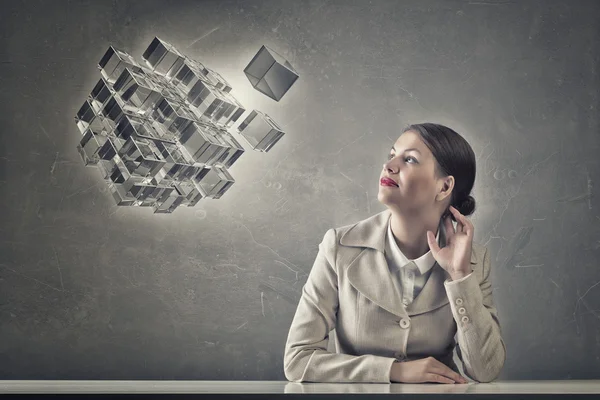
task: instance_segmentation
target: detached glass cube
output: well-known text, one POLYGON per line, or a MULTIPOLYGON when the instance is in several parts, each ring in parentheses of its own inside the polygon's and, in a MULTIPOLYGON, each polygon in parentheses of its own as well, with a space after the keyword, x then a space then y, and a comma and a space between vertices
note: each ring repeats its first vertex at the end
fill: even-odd
POLYGON ((183 65, 185 58, 176 48, 167 42, 156 37, 155 37, 142 56, 148 66, 154 71, 166 76, 170 80, 179 70, 183 65))
POLYGON ((244 70, 244 72, 255 89, 275 100, 279 101, 290 88, 298 78, 298 74, 287 60, 279 54, 263 45, 244 70))
POLYGON ((254 109, 243 122, 237 128, 241 135, 252 147, 255 150, 263 152, 267 152, 280 140, 284 133, 280 127, 267 115, 254 109))
POLYGON ((123 71, 127 67, 137 72, 141 72, 141 67, 132 56, 127 53, 114 48, 113 46, 110 46, 100 61, 98 66, 104 79, 110 83, 113 84, 123 71))
POLYGON ((232 186, 235 181, 226 168, 219 165, 215 165, 211 167, 204 167, 195 178, 195 179, 206 193, 206 197, 217 199, 221 198, 224 193, 232 186))

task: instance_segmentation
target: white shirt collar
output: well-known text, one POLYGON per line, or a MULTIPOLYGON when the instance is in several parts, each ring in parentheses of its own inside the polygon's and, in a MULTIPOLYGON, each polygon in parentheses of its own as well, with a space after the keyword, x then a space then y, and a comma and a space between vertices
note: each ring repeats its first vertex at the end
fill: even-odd
MULTIPOLYGON (((416 259, 411 260, 406 257, 399 248, 393 236, 391 228, 391 217, 388 222, 387 239, 386 237, 387 244, 387 248, 391 251, 391 255, 399 267, 404 267, 412 261, 417 265, 417 267, 422 275, 432 268, 436 261, 430 249, 427 253, 416 259)), ((439 237, 441 228, 438 228, 438 232, 436 236, 436 240, 439 245, 439 237)))

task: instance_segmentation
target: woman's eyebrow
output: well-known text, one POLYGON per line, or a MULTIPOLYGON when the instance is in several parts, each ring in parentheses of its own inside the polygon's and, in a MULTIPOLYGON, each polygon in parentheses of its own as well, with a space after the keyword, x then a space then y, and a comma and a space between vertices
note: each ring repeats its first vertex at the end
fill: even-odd
MULTIPOLYGON (((416 148, 408 148, 410 149, 406 149, 405 152, 407 152, 413 150, 418 152, 421 153, 420 150, 419 150, 416 148)), ((393 146, 390 148, 395 151, 396 151, 395 147, 393 146)))

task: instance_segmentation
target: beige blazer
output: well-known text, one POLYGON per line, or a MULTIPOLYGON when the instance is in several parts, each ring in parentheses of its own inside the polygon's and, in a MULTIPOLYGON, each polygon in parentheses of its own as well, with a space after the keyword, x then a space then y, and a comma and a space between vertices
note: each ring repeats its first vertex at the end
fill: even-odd
MULTIPOLYGON (((319 246, 319 250, 306 282, 290 327, 284 351, 284 372, 287 379, 293 382, 377 382, 390 383, 390 372, 393 361, 401 362, 432 356, 458 372, 456 365, 452 360, 454 347, 463 365, 465 375, 475 381, 488 382, 497 378, 505 362, 506 350, 492 296, 490 255, 486 247, 473 242, 471 260, 472 274, 462 281, 446 281, 450 275, 436 262, 426 284, 413 302, 405 306, 395 286, 384 255, 386 229, 392 212, 386 210, 353 224, 327 230, 319 246), (327 351, 330 333, 334 329, 335 352, 327 351)), ((440 247, 447 245, 444 225, 440 223, 440 247)))

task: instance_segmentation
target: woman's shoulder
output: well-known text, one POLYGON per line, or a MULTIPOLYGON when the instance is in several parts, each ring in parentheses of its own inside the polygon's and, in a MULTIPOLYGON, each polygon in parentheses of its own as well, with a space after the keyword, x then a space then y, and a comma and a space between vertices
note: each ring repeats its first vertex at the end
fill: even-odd
POLYGON ((385 210, 362 219, 356 220, 342 225, 338 225, 332 228, 329 228, 325 235, 326 239, 329 235, 329 244, 341 244, 346 246, 355 247, 367 246, 370 247, 381 247, 380 239, 381 233, 386 229, 389 217, 389 210, 385 210))

